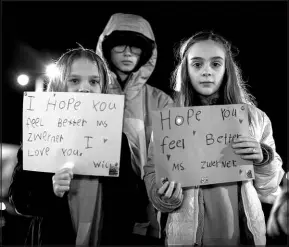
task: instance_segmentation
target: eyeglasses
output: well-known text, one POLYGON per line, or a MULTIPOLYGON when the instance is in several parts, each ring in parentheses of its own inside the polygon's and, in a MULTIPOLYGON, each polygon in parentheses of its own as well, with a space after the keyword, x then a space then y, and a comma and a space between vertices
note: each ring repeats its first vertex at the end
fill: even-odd
POLYGON ((140 48, 132 46, 126 45, 117 45, 119 46, 115 46, 113 49, 113 51, 115 51, 117 53, 121 53, 125 51, 128 46, 130 48, 130 52, 134 54, 135 55, 140 55, 142 50, 140 48))

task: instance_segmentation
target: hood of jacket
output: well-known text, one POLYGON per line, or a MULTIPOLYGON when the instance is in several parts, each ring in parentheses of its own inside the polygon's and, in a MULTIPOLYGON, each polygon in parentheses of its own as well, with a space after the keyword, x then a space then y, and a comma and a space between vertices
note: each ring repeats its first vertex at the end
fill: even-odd
MULTIPOLYGON (((115 31, 126 31, 135 32, 144 36, 153 42, 152 51, 150 57, 140 65, 138 69, 130 74, 123 89, 121 87, 118 81, 117 75, 109 68, 109 73, 108 93, 113 94, 125 94, 125 102, 123 126, 123 132, 127 137, 131 153, 131 163, 133 171, 141 178, 143 178, 143 167, 147 160, 147 149, 151 134, 152 128, 152 111, 165 107, 168 103, 172 103, 171 98, 162 91, 146 83, 154 70, 157 58, 157 48, 154 35, 151 26, 145 19, 140 16, 129 14, 118 13, 111 16, 103 32, 100 36, 97 44, 96 53, 105 60, 104 53, 102 49, 104 40, 115 31)), ((153 230, 158 228, 154 209, 152 205, 145 210, 139 209, 138 216, 143 215, 134 227, 134 233, 145 234, 151 236, 158 236, 158 232, 153 230)), ((146 197, 146 192, 141 195, 146 197)))
MULTIPOLYGON (((157 49, 154 34, 150 25, 149 22, 140 16, 131 14, 116 13, 111 16, 107 24, 99 38, 96 49, 96 53, 105 60, 102 48, 103 41, 110 35, 115 31, 129 31, 138 33, 142 35, 151 40, 154 44, 152 54, 148 60, 136 71, 131 74, 124 89, 126 96, 130 98, 136 95, 136 94, 143 86, 151 75, 154 70, 156 64, 157 56, 157 49), (127 91, 133 91, 129 93, 127 91)), ((123 92, 122 91, 118 81, 115 73, 109 69, 111 78, 110 77, 109 93, 119 94, 123 92)))

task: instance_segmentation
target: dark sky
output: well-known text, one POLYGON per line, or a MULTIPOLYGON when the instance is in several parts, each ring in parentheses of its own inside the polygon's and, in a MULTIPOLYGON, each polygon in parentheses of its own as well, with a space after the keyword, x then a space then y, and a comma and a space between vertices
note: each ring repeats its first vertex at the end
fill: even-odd
POLYGON ((39 1, 3 1, 2 6, 2 135, 2 142, 7 143, 19 144, 21 140, 22 116, 22 94, 24 90, 34 90, 33 86, 22 88, 16 85, 16 78, 18 73, 25 72, 34 77, 45 70, 44 66, 52 60, 57 58, 68 49, 77 47, 77 42, 86 48, 95 49, 98 38, 111 15, 117 12, 140 14, 150 22, 155 35, 158 48, 158 58, 156 67, 148 83, 161 89, 170 94, 169 83, 169 77, 175 65, 173 49, 180 41, 198 31, 204 30, 213 30, 229 39, 240 51, 236 58, 242 70, 243 77, 248 83, 250 92, 256 97, 259 108, 266 112, 272 122, 277 149, 286 164, 287 157, 287 99, 287 1, 244 1, 240 2, 232 1, 204 1, 200 2, 192 1, 147 1, 143 2, 137 1, 63 1, 51 1, 47 2, 39 1))

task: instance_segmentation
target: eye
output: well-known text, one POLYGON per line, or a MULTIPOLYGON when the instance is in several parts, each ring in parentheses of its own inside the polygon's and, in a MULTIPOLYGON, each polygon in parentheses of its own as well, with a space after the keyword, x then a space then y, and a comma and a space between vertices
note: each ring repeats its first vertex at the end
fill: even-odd
POLYGON ((93 79, 89 82, 93 85, 100 84, 100 80, 94 79, 93 79))
POLYGON ((222 66, 222 63, 218 62, 214 62, 212 63, 213 67, 219 68, 218 67, 222 66))
POLYGON ((193 65, 192 66, 198 69, 201 68, 202 64, 199 62, 195 62, 191 64, 193 65))
POLYGON ((142 51, 141 48, 140 48, 133 46, 132 45, 131 50, 135 55, 140 55, 142 51))
POLYGON ((118 45, 114 47, 113 50, 114 51, 118 53, 120 53, 124 52, 124 51, 126 47, 125 45, 118 45))
POLYGON ((79 82, 79 80, 75 78, 72 78, 68 81, 74 84, 78 84, 79 82))

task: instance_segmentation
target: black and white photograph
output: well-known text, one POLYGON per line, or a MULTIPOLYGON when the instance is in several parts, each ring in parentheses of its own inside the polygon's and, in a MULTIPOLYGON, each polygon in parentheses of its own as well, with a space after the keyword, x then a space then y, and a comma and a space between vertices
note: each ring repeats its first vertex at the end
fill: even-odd
POLYGON ((93 1, 2 1, 1 56, 1 149, 0 246, 227 246, 287 246, 288 234, 288 216, 287 97, 288 42, 287 37, 288 1, 151 1, 93 1))

